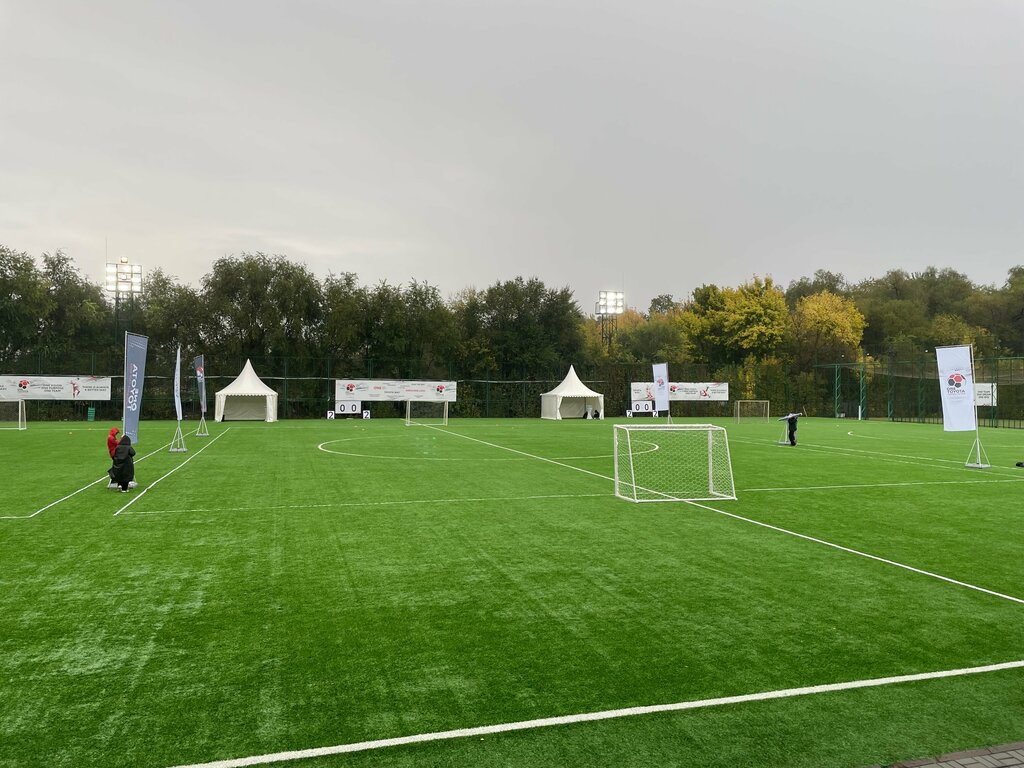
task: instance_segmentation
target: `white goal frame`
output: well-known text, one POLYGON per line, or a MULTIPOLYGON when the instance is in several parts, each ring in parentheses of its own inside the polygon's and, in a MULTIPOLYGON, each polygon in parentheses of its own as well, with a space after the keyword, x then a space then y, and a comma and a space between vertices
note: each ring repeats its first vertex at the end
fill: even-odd
POLYGON ((736 400, 734 404, 734 414, 736 422, 739 423, 745 418, 749 420, 753 419, 766 421, 770 420, 770 400, 736 400), (755 405, 759 410, 763 408, 763 415, 749 413, 744 415, 742 412, 745 406, 749 406, 751 411, 755 405))
POLYGON ((15 400, 0 400, 0 411, 5 417, 7 411, 17 410, 17 416, 7 420, 0 420, 0 430, 26 430, 27 426, 26 409, 25 400, 21 399, 15 400))
POLYGON ((406 400, 405 425, 410 426, 419 425, 444 426, 448 426, 449 401, 422 401, 406 400), (419 406, 444 406, 436 416, 421 417, 417 416, 413 416, 412 411, 414 402, 419 406))
POLYGON ((615 424, 614 429, 614 480, 616 496, 634 502, 735 500, 736 496, 726 429, 710 424, 615 424))

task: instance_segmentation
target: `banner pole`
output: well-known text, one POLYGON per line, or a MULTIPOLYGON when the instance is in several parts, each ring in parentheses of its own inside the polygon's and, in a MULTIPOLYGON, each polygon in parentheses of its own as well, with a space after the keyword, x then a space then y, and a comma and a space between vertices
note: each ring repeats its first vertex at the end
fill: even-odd
POLYGON ((128 353, 127 349, 128 341, 128 334, 126 330, 124 338, 124 352, 123 375, 122 420, 122 425, 121 434, 125 435, 126 418, 128 370, 127 365, 128 353))

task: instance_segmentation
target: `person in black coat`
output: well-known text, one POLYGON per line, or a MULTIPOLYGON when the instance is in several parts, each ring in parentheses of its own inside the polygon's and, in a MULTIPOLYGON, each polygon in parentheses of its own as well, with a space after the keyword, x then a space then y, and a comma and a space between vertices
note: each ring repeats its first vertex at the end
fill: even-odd
POLYGON ((791 446, 795 446, 797 443, 796 436, 798 419, 801 414, 796 413, 792 413, 787 416, 788 432, 788 439, 791 446))
POLYGON ((108 472, 111 480, 120 486, 121 492, 127 493, 129 485, 134 479, 134 463, 133 458, 136 454, 129 437, 126 433, 121 439, 114 452, 112 465, 108 472))

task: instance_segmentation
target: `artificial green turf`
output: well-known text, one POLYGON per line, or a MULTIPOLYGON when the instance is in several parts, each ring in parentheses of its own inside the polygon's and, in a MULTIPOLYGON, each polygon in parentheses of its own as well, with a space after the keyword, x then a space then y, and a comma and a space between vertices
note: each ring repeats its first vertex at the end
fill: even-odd
MULTIPOLYGON (((1020 482, 1016 431, 983 431, 992 470, 964 469, 973 435, 947 434, 933 426, 804 419, 797 448, 776 445, 782 426, 775 422, 727 425, 739 499, 697 506, 675 503, 631 504, 612 496, 612 423, 466 420, 441 429, 375 421, 213 424, 207 439, 187 435, 188 454, 167 453, 173 423, 143 423, 134 494, 108 492, 103 481, 27 518, 104 475, 106 427, 33 423, 26 432, 0 432, 0 459, 11 469, 2 498, 0 530, 0 766, 166 766, 579 713, 1024 660, 1024 605, 718 514, 719 509, 1017 597, 1023 597, 1020 482)), ((295 765, 865 765, 1024 738, 1024 671, 1015 671, 577 725, 305 761, 295 765)))

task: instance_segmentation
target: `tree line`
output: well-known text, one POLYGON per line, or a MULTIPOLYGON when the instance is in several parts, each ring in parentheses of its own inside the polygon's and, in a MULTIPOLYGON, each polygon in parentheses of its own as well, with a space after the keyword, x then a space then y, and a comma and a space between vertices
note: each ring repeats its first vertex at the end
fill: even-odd
MULTIPOLYGON (((119 361, 125 329, 149 336, 151 349, 170 349, 181 343, 185 354, 204 354, 221 359, 334 360, 333 375, 446 376, 462 379, 558 377, 571 362, 578 367, 658 362, 700 365, 713 379, 716 369, 757 361, 776 361, 799 373, 821 364, 919 356, 941 344, 974 343, 977 356, 1024 356, 1024 266, 1012 267, 1003 287, 977 285, 955 270, 930 268, 915 274, 894 268, 881 277, 850 284, 842 274, 821 270, 782 287, 759 275, 737 286, 700 285, 681 300, 668 293, 657 297, 646 310, 629 309, 610 326, 583 312, 569 287, 551 288, 536 278, 517 277, 482 289, 468 288, 446 299, 429 283, 361 285, 356 274, 347 272, 319 279, 304 266, 282 256, 254 253, 217 259, 195 289, 159 268, 147 274, 142 296, 116 301, 81 275, 71 257, 60 251, 33 256, 0 244, 0 369, 10 374, 38 359, 59 362, 89 352, 119 361)), ((87 371, 53 370, 47 373, 81 373, 87 371)))

